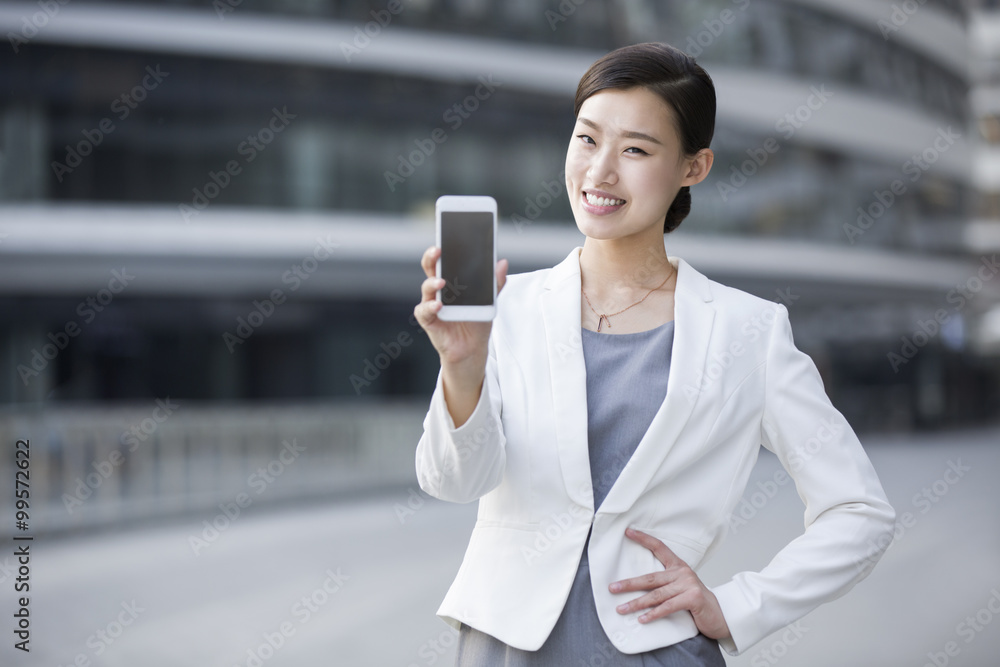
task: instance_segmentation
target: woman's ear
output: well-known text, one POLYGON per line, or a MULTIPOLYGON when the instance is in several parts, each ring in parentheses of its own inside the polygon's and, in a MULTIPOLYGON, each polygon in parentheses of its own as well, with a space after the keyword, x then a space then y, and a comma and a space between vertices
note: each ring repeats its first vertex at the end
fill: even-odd
POLYGON ((688 171, 681 183, 681 187, 694 185, 701 182, 708 176, 714 161, 714 153, 710 148, 700 149, 694 157, 685 161, 688 171))

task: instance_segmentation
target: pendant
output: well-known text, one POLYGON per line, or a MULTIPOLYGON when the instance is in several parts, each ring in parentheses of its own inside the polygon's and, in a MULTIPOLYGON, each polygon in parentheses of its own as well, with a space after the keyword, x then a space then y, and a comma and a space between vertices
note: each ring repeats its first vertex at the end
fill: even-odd
POLYGON ((600 332, 605 321, 610 329, 611 327, 610 320, 606 314, 600 315, 599 323, 597 331, 600 332))

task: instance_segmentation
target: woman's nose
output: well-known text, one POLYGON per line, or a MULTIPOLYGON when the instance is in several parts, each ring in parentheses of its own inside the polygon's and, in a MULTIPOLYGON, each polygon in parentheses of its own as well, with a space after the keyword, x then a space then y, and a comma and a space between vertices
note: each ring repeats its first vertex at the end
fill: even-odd
POLYGON ((613 184, 617 182, 617 171, 615 157, 610 151, 605 150, 601 150, 594 155, 587 173, 588 179, 595 185, 604 183, 613 184))

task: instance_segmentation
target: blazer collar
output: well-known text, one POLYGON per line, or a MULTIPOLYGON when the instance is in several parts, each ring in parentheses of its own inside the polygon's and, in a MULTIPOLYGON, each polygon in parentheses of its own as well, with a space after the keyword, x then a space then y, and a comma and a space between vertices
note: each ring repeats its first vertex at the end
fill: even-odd
MULTIPOLYGON (((668 260, 677 270, 674 298, 675 325, 667 392, 646 433, 602 504, 600 512, 617 513, 627 511, 644 490, 661 465, 686 424, 698 399, 697 389, 705 365, 715 314, 710 281, 681 258, 668 255, 668 260)), ((574 502, 593 509, 592 483, 589 463, 586 376, 581 334, 581 280, 579 258, 582 247, 575 247, 567 257, 549 271, 540 297, 549 363, 556 431, 556 441, 566 488, 574 502)))

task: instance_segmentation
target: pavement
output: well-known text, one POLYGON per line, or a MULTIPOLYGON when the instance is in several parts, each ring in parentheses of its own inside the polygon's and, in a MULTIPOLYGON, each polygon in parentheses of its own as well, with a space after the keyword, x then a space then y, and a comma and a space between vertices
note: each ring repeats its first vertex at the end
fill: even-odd
MULTIPOLYGON (((30 654, 13 649, 16 567, 13 547, 0 551, 0 611, 5 619, 0 664, 13 666, 202 667, 425 667, 452 664, 456 633, 433 614, 459 566, 476 514, 476 504, 454 505, 427 498, 413 486, 359 499, 270 509, 250 505, 237 516, 232 508, 152 526, 65 538, 40 538, 30 545, 30 654)), ((728 665, 836 667, 998 667, 1000 655, 1000 428, 862 439, 899 516, 896 539, 871 576, 844 597, 818 608, 788 630, 780 631, 737 657, 727 656, 728 665)), ((802 505, 791 483, 768 486, 779 467, 774 456, 763 452, 746 495, 763 485, 773 493, 737 531, 699 572, 708 585, 720 584, 737 571, 761 568, 779 548, 802 532, 802 505)))

